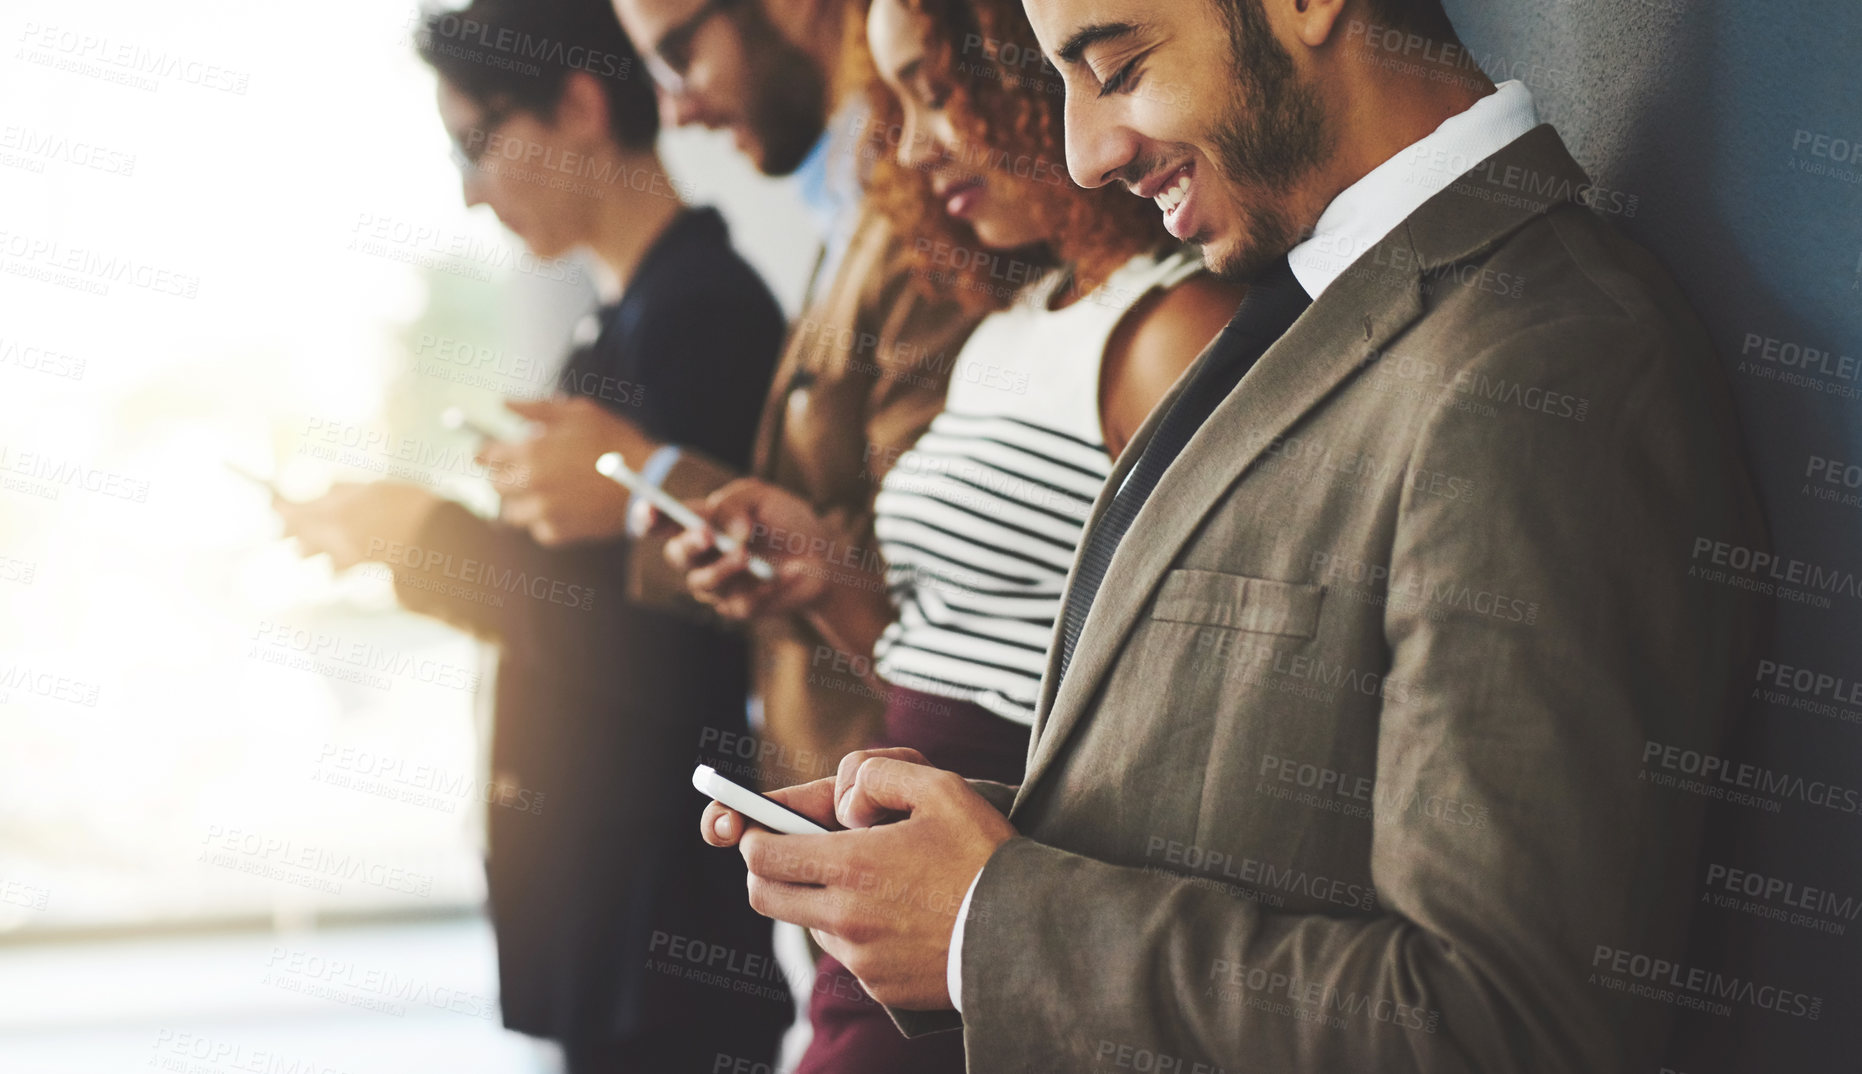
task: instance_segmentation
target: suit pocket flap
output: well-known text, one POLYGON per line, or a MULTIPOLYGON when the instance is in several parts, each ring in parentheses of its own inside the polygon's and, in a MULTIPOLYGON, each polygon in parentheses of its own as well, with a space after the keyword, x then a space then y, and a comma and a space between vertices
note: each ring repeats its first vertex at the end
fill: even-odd
POLYGON ((1314 637, 1323 596, 1323 587, 1204 570, 1173 569, 1163 581, 1151 615, 1156 619, 1194 623, 1269 634, 1314 637))

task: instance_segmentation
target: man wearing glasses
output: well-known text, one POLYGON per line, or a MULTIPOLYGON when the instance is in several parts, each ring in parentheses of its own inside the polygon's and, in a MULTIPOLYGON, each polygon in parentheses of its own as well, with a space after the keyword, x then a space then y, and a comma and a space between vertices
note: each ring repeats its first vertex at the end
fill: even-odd
POLYGON ((617 0, 617 11, 633 39, 641 43, 643 60, 660 92, 663 121, 671 125, 702 124, 708 129, 731 129, 737 145, 765 175, 791 175, 818 141, 827 118, 829 73, 840 57, 837 33, 806 31, 818 16, 825 31, 838 21, 839 6, 832 3, 796 4, 773 15, 755 0, 617 0), (795 25, 778 26, 777 17, 795 25))
MULTIPOLYGON (((865 18, 862 0, 615 0, 616 11, 656 82, 664 121, 733 130, 739 148, 767 175, 795 175, 824 240, 802 317, 793 325, 757 428, 751 474, 795 492, 849 533, 869 526, 872 501, 889 462, 904 453, 942 407, 950 361, 976 321, 950 303, 927 300, 913 285, 904 241, 862 208, 854 147, 861 117, 858 103, 835 101, 829 89, 842 62, 847 21, 865 18)), ((847 659, 798 616, 765 620, 754 629, 754 719, 763 738, 755 760, 731 776, 776 788, 831 773, 842 754, 869 745, 883 718, 883 704, 847 659)), ((516 468, 571 446, 584 454, 618 450, 632 467, 680 499, 701 499, 744 473, 679 445, 655 440, 622 418, 578 401, 526 405, 538 433, 500 461, 516 468)), ((626 494, 589 469, 586 481, 527 491, 522 512, 533 535, 547 546, 632 534, 629 597, 650 605, 691 605, 682 577, 664 563, 661 540, 644 539, 644 513, 630 514, 626 494)))
POLYGON ((617 12, 633 40, 640 42, 644 64, 659 90, 663 123, 669 126, 695 125, 732 131, 736 147, 766 176, 796 176, 807 209, 823 236, 824 246, 810 289, 831 279, 853 233, 860 194, 851 151, 834 134, 856 130, 864 113, 863 101, 844 102, 830 125, 830 89, 843 58, 842 29, 849 10, 863 16, 863 8, 840 0, 805 0, 768 6, 756 0, 615 0, 617 12))

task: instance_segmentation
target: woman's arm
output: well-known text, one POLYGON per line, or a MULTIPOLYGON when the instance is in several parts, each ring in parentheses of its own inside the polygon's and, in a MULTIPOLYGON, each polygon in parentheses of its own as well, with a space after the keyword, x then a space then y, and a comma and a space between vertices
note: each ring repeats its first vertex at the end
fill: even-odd
POLYGON ((1100 381, 1100 413, 1107 450, 1116 459, 1153 409, 1185 370, 1230 320, 1246 289, 1205 274, 1198 274, 1169 289, 1146 294, 1118 323, 1106 345, 1100 381))

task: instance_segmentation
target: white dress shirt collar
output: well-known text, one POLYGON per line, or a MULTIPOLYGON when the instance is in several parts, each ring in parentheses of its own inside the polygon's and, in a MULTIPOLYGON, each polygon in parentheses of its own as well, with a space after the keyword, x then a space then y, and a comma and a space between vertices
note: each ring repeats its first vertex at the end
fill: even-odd
POLYGON ((1462 112, 1447 119, 1432 133, 1390 158, 1340 193, 1323 211, 1311 236, 1287 253, 1292 272, 1307 293, 1315 299, 1351 265, 1442 188, 1538 125, 1532 94, 1522 82, 1509 80, 1462 112))

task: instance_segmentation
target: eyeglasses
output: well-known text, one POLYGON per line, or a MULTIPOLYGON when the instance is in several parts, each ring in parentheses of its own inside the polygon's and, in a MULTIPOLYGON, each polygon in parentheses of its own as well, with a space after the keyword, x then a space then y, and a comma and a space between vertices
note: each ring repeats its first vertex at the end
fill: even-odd
POLYGON ((463 143, 455 135, 451 151, 451 159, 462 174, 474 174, 479 170, 481 162, 490 147, 491 139, 499 128, 513 117, 517 109, 508 107, 501 109, 488 109, 476 124, 467 129, 467 137, 478 136, 475 143, 469 146, 463 143))
POLYGON ((644 63, 653 81, 666 93, 677 95, 685 92, 687 74, 693 61, 693 47, 696 37, 712 17, 725 11, 740 0, 706 0, 695 12, 660 36, 656 43, 642 51, 644 63))

